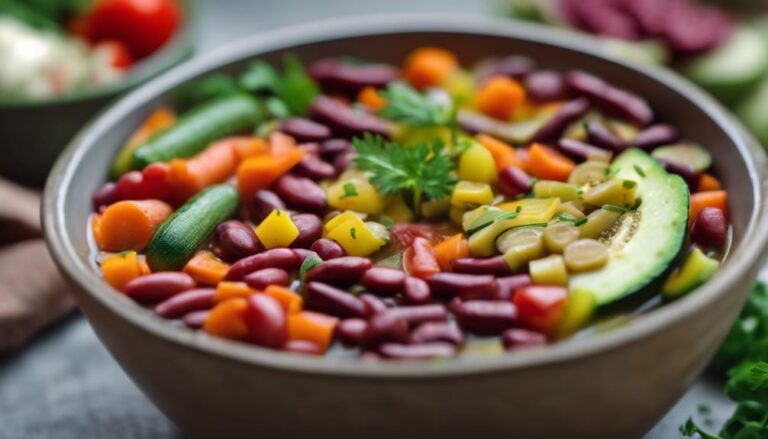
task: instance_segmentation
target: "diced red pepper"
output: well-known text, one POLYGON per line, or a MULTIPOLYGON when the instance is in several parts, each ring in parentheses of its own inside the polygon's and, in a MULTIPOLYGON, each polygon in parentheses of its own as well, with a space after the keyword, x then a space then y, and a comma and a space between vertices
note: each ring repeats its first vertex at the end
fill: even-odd
POLYGON ((423 278, 440 272, 440 267, 435 254, 433 246, 428 239, 421 237, 415 237, 410 248, 403 253, 403 269, 409 274, 413 276, 423 278))
POLYGON ((551 286, 527 286, 518 289, 514 296, 513 301, 518 310, 518 315, 521 322, 527 328, 550 335, 556 330, 562 319, 564 306, 567 302, 567 288, 551 286))

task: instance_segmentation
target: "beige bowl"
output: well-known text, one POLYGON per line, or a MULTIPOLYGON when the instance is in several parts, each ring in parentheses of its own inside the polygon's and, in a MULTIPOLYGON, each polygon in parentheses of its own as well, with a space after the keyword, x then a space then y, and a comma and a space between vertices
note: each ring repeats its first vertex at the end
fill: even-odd
POLYGON ((600 54, 587 40, 530 25, 459 16, 433 16, 358 18, 299 27, 251 39, 179 67, 125 97, 82 132, 57 162, 46 189, 43 214, 48 245, 61 269, 78 287, 79 303, 94 329, 127 373, 161 410, 190 435, 198 437, 302 437, 306 435, 368 437, 473 437, 504 434, 519 438, 628 438, 641 436, 669 409, 702 372, 739 312, 761 264, 768 236, 768 215, 763 199, 765 155, 716 103, 676 75, 631 65, 600 54), (455 51, 466 64, 488 56, 523 54, 550 68, 584 68, 650 98, 660 119, 676 124, 688 137, 706 144, 714 155, 717 170, 729 192, 734 238, 733 250, 715 278, 694 293, 607 333, 564 341, 544 349, 486 358, 465 358, 444 362, 366 364, 342 358, 314 358, 272 351, 207 336, 158 318, 104 284, 89 257, 86 226, 90 206, 89 195, 104 181, 109 162, 132 129, 179 84, 213 71, 238 71, 256 56, 275 62, 286 49, 309 61, 325 56, 342 55, 397 62, 412 48, 423 45, 439 45, 455 51))

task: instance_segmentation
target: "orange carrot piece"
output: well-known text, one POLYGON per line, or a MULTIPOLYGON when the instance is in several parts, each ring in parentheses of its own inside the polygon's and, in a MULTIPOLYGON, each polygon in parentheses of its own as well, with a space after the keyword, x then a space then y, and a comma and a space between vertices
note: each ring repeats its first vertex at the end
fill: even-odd
POLYGON ((159 200, 132 200, 118 202, 109 206, 102 215, 100 229, 101 249, 108 251, 141 250, 146 247, 155 231, 172 213, 171 205, 159 200))
POLYGON ((247 158, 260 155, 267 154, 269 151, 269 146, 261 138, 243 136, 241 137, 230 137, 229 140, 231 142, 235 157, 238 163, 247 158))
POLYGON ((140 263, 135 251, 127 251, 117 254, 111 255, 104 259, 101 263, 102 274, 106 282, 118 290, 122 290, 123 286, 132 280, 143 275, 140 263))
POLYGON ((293 137, 287 135, 281 132, 277 131, 270 134, 269 143, 269 147, 270 153, 276 156, 282 156, 291 154, 297 149, 297 145, 293 137))
POLYGON ((244 339, 248 333, 244 315, 247 308, 247 300, 243 298, 233 298, 218 304, 211 310, 203 326, 203 330, 210 334, 229 339, 238 340, 244 339))
POLYGON ((221 261, 209 251, 198 251, 189 262, 184 266, 183 271, 193 277, 199 283, 205 285, 215 285, 222 281, 229 270, 230 265, 221 261))
POLYGON ((268 187, 280 177, 289 171, 301 161, 304 155, 304 150, 297 148, 283 155, 278 155, 270 154, 257 156, 246 159, 239 166, 237 170, 237 187, 243 199, 249 199, 257 191, 268 187))
POLYGON ((508 167, 513 166, 520 168, 524 168, 524 163, 519 159, 516 149, 512 146, 504 142, 486 134, 481 133, 476 136, 476 140, 492 154, 498 171, 500 171, 508 167))
POLYGON ((489 116, 502 120, 509 120, 525 101, 526 95, 524 88, 517 82, 507 77, 498 76, 492 78, 485 83, 477 93, 474 98, 474 106, 481 112, 489 116))
POLYGON ((299 312, 302 310, 303 300, 302 296, 287 288, 276 285, 270 285, 265 289, 264 293, 276 299, 283 307, 287 313, 291 314, 299 312))
POLYGON ((441 48, 429 47, 422 47, 410 53, 406 59, 404 70, 404 75, 407 81, 417 88, 424 88, 441 84, 448 76, 458 68, 459 64, 456 56, 451 52, 441 48))
POLYGON ((143 257, 139 259, 139 268, 140 266, 141 275, 145 275, 153 273, 152 272, 146 260, 147 259, 143 257))
POLYGON ((300 312, 288 315, 288 336, 289 340, 307 340, 317 343, 324 352, 329 347, 333 339, 335 328, 338 322, 337 318, 323 314, 307 311, 300 312))
POLYGON ((126 145, 129 148, 134 148, 143 143, 156 133, 161 130, 171 127, 176 121, 176 113, 171 109, 167 107, 160 107, 150 115, 129 139, 126 145))
POLYGON ((701 175, 698 187, 697 189, 699 192, 714 191, 722 189, 722 186, 718 179, 712 175, 707 173, 701 175))
POLYGON ((720 208, 727 216, 727 192, 723 190, 717 190, 715 191, 699 192, 691 195, 690 203, 689 222, 693 222, 698 214, 703 208, 707 207, 720 208))
POLYGON ((246 298, 256 293, 256 290, 252 289, 244 282, 240 282, 222 281, 216 287, 216 292, 213 299, 214 303, 220 303, 233 298, 246 298))
POLYGON ((381 95, 375 87, 369 86, 362 89, 359 93, 357 97, 358 102, 366 106, 375 111, 379 110, 387 104, 387 100, 381 95))
POLYGON ((171 187, 185 199, 197 193, 207 186, 225 181, 235 173, 238 162, 236 158, 233 145, 228 138, 213 144, 200 153, 189 159, 175 159, 170 162, 169 182, 171 187))
POLYGON ((549 180, 566 181, 575 167, 575 163, 573 161, 550 148, 539 144, 534 144, 529 148, 527 168, 529 172, 536 178, 549 180))
POLYGON ((454 263, 459 259, 469 257, 469 251, 468 242, 462 233, 458 233, 446 239, 434 247, 435 256, 442 271, 451 271, 454 263))
POLYGON ((102 222, 103 218, 103 214, 93 214, 91 220, 91 229, 93 234, 94 240, 98 248, 104 250, 104 245, 101 230, 102 222))

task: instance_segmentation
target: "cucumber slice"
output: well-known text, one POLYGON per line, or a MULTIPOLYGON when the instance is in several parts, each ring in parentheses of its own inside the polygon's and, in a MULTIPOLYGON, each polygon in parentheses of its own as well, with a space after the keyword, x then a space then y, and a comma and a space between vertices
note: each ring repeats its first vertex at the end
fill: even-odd
POLYGON ((676 163, 690 165, 696 172, 703 172, 710 168, 712 161, 711 154, 699 144, 691 143, 680 143, 682 144, 671 145, 660 147, 654 150, 652 154, 654 158, 665 160, 676 163))

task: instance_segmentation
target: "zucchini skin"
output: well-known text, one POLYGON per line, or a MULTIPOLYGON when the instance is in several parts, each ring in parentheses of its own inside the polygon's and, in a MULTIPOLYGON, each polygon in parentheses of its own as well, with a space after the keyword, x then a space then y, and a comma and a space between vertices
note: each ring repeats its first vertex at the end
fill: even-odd
POLYGON ((261 119, 261 112, 259 103, 252 97, 244 93, 220 98, 194 108, 182 116, 174 126, 155 135, 133 151, 132 164, 132 169, 142 169, 153 162, 166 162, 176 158, 188 158, 203 150, 213 142, 227 136, 254 129, 261 119))
POLYGON ((233 186, 226 184, 219 184, 207 188, 189 200, 162 224, 153 236, 146 250, 147 263, 153 272, 181 270, 199 248, 211 235, 219 224, 230 218, 236 213, 239 203, 239 193, 233 186))

